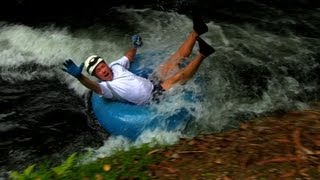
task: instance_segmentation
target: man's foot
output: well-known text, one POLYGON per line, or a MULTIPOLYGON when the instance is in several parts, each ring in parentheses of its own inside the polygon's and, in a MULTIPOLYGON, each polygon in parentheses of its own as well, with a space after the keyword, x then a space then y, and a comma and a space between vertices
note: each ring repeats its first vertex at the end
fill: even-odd
POLYGON ((199 47, 199 51, 202 55, 206 57, 214 53, 215 51, 215 49, 211 46, 207 44, 204 40, 199 37, 197 37, 197 39, 199 47))
POLYGON ((199 12, 198 14, 195 10, 192 14, 193 23, 193 27, 194 31, 198 34, 199 37, 200 35, 205 33, 208 32, 208 28, 207 26, 199 14, 199 12))

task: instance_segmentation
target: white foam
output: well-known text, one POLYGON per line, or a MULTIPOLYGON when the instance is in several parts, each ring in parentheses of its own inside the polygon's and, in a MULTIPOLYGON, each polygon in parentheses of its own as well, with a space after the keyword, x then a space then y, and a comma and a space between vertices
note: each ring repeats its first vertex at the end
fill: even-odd
POLYGON ((139 147, 142 145, 147 143, 151 147, 153 147, 160 144, 163 145, 171 145, 176 143, 183 135, 179 132, 172 132, 162 131, 158 129, 157 129, 153 131, 146 131, 142 134, 138 138, 137 140, 133 142, 122 136, 112 136, 106 141, 105 141, 103 146, 97 149, 88 149, 90 152, 90 156, 85 157, 82 162, 83 163, 87 163, 96 160, 100 158, 108 157, 112 155, 116 152, 121 150, 122 151, 126 151, 133 147, 139 147))

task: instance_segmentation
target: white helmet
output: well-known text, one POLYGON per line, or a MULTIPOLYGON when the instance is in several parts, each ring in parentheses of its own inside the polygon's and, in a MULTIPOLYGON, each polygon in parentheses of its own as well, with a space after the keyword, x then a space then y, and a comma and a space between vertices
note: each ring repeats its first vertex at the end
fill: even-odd
POLYGON ((88 57, 85 62, 85 67, 87 72, 91 75, 93 75, 94 70, 99 63, 105 60, 102 59, 102 58, 96 55, 91 55, 93 56, 88 57))

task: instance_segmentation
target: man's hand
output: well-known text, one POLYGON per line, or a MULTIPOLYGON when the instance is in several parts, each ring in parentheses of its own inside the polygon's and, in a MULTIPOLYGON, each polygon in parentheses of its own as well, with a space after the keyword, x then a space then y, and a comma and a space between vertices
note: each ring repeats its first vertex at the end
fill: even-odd
POLYGON ((132 38, 133 45, 135 49, 136 49, 142 46, 143 45, 142 38, 138 35, 133 35, 132 38))
POLYGON ((80 78, 82 74, 82 70, 84 66, 84 63, 82 63, 79 67, 70 59, 66 60, 63 64, 65 67, 65 69, 61 69, 64 71, 68 73, 76 78, 80 78))

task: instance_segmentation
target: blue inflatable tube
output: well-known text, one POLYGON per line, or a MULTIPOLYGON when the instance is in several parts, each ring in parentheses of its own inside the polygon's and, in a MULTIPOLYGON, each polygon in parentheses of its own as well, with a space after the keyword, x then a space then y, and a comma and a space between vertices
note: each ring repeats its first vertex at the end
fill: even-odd
MULTIPOLYGON (((137 105, 109 100, 102 97, 95 93, 92 93, 91 99, 92 107, 93 112, 100 125, 110 134, 115 136, 120 135, 128 138, 134 141, 143 132, 147 130, 161 129, 167 131, 175 131, 182 130, 192 118, 192 116, 186 108, 182 108, 175 110, 173 114, 169 116, 164 112, 160 115, 151 108, 150 105, 137 105)), ((153 70, 145 68, 140 68, 139 60, 140 62, 144 56, 144 54, 140 55, 136 55, 135 62, 131 64, 130 70, 136 74, 141 75, 139 76, 147 77, 153 70)), ((152 55, 148 54, 148 58, 152 58, 152 55)), ((191 96, 190 94, 186 96, 191 96)))

